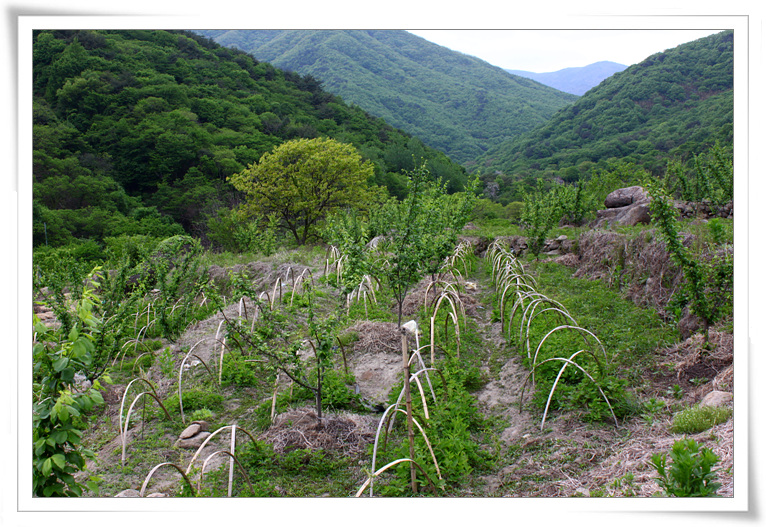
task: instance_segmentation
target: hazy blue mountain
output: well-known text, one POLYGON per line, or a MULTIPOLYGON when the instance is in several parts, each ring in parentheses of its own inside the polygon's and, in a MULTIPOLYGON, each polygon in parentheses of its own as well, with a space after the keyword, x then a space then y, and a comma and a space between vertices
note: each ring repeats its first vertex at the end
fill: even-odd
POLYGON ((625 70, 628 66, 609 61, 602 61, 581 67, 571 67, 552 72, 539 73, 517 70, 506 69, 508 73, 528 78, 561 91, 577 95, 582 95, 592 88, 598 85, 607 78, 618 72, 625 70))
POLYGON ((534 130, 493 148, 478 160, 483 180, 499 183, 501 196, 506 191, 508 200, 518 200, 523 187, 532 188, 537 177, 560 178, 571 183, 589 175, 592 170, 606 168, 614 161, 618 160, 639 165, 658 176, 663 173, 669 159, 687 160, 708 149, 717 141, 728 148, 733 142, 733 31, 725 31, 651 55, 641 62, 611 76, 570 105, 557 112, 550 120, 534 130))
POLYGON ((322 82, 324 88, 392 125, 420 138, 423 142, 448 154, 450 158, 469 167, 474 160, 490 148, 544 123, 558 110, 575 101, 577 97, 505 71, 477 58, 453 51, 402 30, 214 30, 198 32, 223 45, 238 48, 279 68, 314 77, 322 82))

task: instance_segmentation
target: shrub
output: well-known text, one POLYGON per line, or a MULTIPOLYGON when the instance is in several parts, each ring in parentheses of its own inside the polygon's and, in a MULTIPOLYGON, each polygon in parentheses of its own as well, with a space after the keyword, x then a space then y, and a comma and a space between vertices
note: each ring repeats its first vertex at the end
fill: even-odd
POLYGON ((258 384, 258 378, 252 363, 248 363, 240 351, 233 350, 224 355, 221 379, 223 385, 254 386, 258 384))
MULTIPOLYGON (((476 398, 468 391, 481 385, 480 371, 472 365, 450 358, 438 364, 444 376, 445 386, 441 375, 433 375, 432 380, 437 402, 429 401, 430 419, 426 420, 420 398, 414 394, 412 399, 413 411, 424 428, 439 464, 442 479, 439 484, 447 488, 457 488, 465 482, 465 478, 475 471, 487 468, 493 462, 493 453, 483 449, 476 438, 486 430, 487 422, 478 409, 476 398)), ((392 470, 394 477, 377 487, 381 496, 399 496, 411 494, 409 465, 402 463, 392 470)), ((434 483, 438 480, 425 440, 416 432, 414 441, 415 459, 426 460, 421 465, 434 483)), ((392 459, 409 458, 410 454, 408 440, 404 440, 390 453, 385 453, 392 459)), ((395 402, 401 390, 402 381, 393 387, 389 401, 395 402)), ((428 483, 422 474, 418 473, 418 486, 423 487, 428 483)), ((424 385, 427 395, 429 387, 424 385)), ((390 459, 386 457, 380 464, 390 459)))
POLYGON ((675 414, 671 428, 671 432, 682 434, 693 434, 701 432, 710 428, 718 424, 726 422, 732 414, 732 409, 724 407, 696 406, 681 411, 675 414))
POLYGON ((122 236, 108 237, 104 238, 105 248, 105 252, 111 265, 115 266, 124 260, 135 262, 146 259, 156 248, 161 239, 143 235, 120 235, 122 236))
POLYGON ((670 455, 673 461, 672 465, 668 466, 666 462, 666 455, 657 453, 653 455, 650 465, 657 470, 659 476, 656 480, 664 490, 666 494, 678 497, 706 497, 715 495, 720 483, 714 481, 715 477, 714 465, 718 462, 719 458, 709 448, 700 448, 699 444, 692 439, 685 439, 674 442, 670 455))

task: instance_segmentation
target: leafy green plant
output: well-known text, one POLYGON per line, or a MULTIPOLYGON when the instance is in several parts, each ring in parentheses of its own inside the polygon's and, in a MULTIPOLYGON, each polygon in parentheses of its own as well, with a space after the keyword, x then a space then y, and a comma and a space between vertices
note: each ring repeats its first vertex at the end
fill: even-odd
MULTIPOLYGON (((344 374, 336 370, 331 369, 324 372, 322 383, 322 406, 329 409, 338 410, 352 410, 361 408, 361 400, 359 394, 354 392, 353 388, 354 382, 354 377, 350 374, 344 374)), ((299 400, 302 398, 313 398, 314 393, 302 387, 294 391, 293 400, 299 400)), ((316 372, 312 372, 310 379, 315 378, 316 372)))
POLYGON ((223 385, 250 386, 256 386, 259 382, 259 377, 257 374, 257 365, 245 358, 239 350, 232 350, 224 355, 221 381, 223 385))
MULTIPOLYGON (((268 305, 258 300, 258 317, 253 319, 251 324, 241 324, 241 319, 230 319, 225 313, 221 300, 213 295, 214 301, 224 318, 227 332, 227 347, 238 351, 244 357, 250 356, 262 362, 261 368, 273 378, 280 371, 296 384, 314 393, 317 413, 321 419, 322 413, 322 384, 325 373, 332 369, 338 320, 334 315, 320 320, 317 313, 315 286, 309 281, 304 281, 302 287, 301 302, 281 310, 273 305, 274 297, 268 305), (288 328, 290 320, 305 316, 306 334, 302 335, 295 330, 288 328), (299 355, 300 349, 309 350, 313 353, 313 361, 304 361, 299 355)), ((224 356, 222 347, 221 363, 224 356)), ((242 371, 240 365, 236 369, 242 371)))
POLYGON ((636 486, 635 477, 632 472, 629 472, 619 477, 612 482, 611 487, 616 490, 621 491, 622 495, 627 497, 631 497, 636 496, 636 486))
POLYGON ((685 277, 684 293, 689 302, 690 311, 702 320, 706 345, 708 343, 710 325, 732 312, 733 296, 733 254, 726 250, 720 257, 716 257, 709 261, 694 256, 689 248, 683 245, 681 236, 678 231, 676 212, 668 192, 660 183, 647 178, 645 185, 652 199, 651 204, 652 223, 658 228, 673 259, 682 269, 685 277))
POLYGON ((559 209, 561 220, 573 225, 581 225, 590 211, 592 207, 589 200, 590 196, 587 192, 585 184, 579 182, 573 185, 562 185, 554 188, 554 193, 559 209))
POLYGON ((190 417, 191 422, 201 420, 208 421, 212 419, 214 415, 212 411, 206 408, 201 408, 194 411, 190 417))
POLYGON ((444 186, 429 179, 429 173, 425 164, 407 174, 408 190, 406 198, 400 202, 391 200, 375 211, 370 220, 371 233, 385 236, 378 250, 389 254, 376 274, 384 277, 397 303, 397 324, 401 326, 404 300, 411 288, 423 276, 429 274, 434 275, 440 270, 445 260, 454 250, 458 234, 467 221, 474 199, 473 186, 469 186, 461 195, 447 195, 444 186))
POLYGON ((674 415, 671 427, 671 432, 675 433, 690 434, 695 434, 708 429, 716 425, 727 421, 732 416, 732 410, 727 407, 703 406, 695 406, 681 411, 674 415))
POLYGON ((707 222, 708 229, 713 240, 716 245, 723 245, 727 238, 726 228, 720 218, 712 218, 707 222))
POLYGON ((175 361, 172 351, 171 353, 170 347, 166 348, 160 353, 158 358, 160 365, 161 370, 164 376, 170 378, 173 374, 175 370, 175 361))
POLYGON ((643 403, 642 408, 643 412, 642 417, 646 422, 651 424, 654 420, 656 415, 665 410, 666 406, 664 402, 660 400, 654 398, 650 398, 649 400, 643 403))
POLYGON ((702 497, 715 496, 717 491, 720 487, 720 483, 716 481, 716 471, 714 467, 720 458, 708 448, 700 448, 699 444, 692 439, 684 439, 675 442, 670 453, 672 464, 667 465, 667 457, 665 453, 655 453, 652 457, 650 464, 658 473, 659 477, 655 478, 666 494, 678 497, 702 497))
POLYGON ((722 146, 720 142, 717 143, 707 151, 700 155, 694 155, 688 166, 678 160, 668 161, 667 172, 667 184, 672 192, 684 200, 696 202, 708 201, 715 206, 721 206, 733 199, 733 162, 731 152, 722 146))
MULTIPOLYGON (((467 476, 490 465, 493 458, 492 454, 482 449, 477 439, 485 429, 487 422, 478 409, 476 399, 470 392, 481 384, 479 369, 468 360, 458 360, 455 356, 440 361, 438 380, 433 383, 435 399, 428 412, 422 404, 422 398, 412 397, 412 412, 417 415, 422 427, 421 433, 414 435, 412 451, 408 440, 403 440, 387 451, 381 450, 381 459, 374 468, 387 462, 391 465, 393 476, 378 486, 378 494, 385 496, 412 495, 411 481, 412 475, 410 464, 400 463, 391 460, 414 460, 417 470, 417 487, 430 487, 435 481, 441 489, 459 488, 467 476), (432 459, 439 461, 431 463, 432 459)), ((397 383, 390 394, 392 404, 387 413, 396 406, 402 383, 397 383)))
POLYGON ((666 393, 668 395, 676 399, 681 399, 683 396, 684 391, 683 390, 680 385, 676 384, 672 386, 667 388, 666 393))
POLYGON ((243 465, 248 472, 256 496, 319 496, 325 493, 336 495, 349 495, 354 477, 349 470, 349 458, 335 452, 321 450, 317 451, 298 448, 280 453, 276 452, 271 444, 261 441, 253 441, 243 447, 240 456, 243 465))
MULTIPOLYGON (((34 314, 33 379, 34 396, 33 409, 33 493, 37 496, 80 496, 87 485, 91 491, 96 491, 96 480, 91 477, 86 485, 75 480, 75 474, 86 469, 86 459, 94 459, 94 453, 80 445, 86 425, 86 414, 96 405, 103 403, 99 379, 94 379, 91 388, 80 390, 75 384, 75 373, 90 374, 94 356, 94 337, 100 329, 101 322, 93 313, 94 306, 98 304, 99 298, 92 290, 86 287, 74 308, 74 315, 70 329, 48 329, 34 314)), ((90 278, 99 270, 95 269, 90 278)))
POLYGON ((328 263, 325 274, 335 287, 340 290, 342 297, 341 301, 343 306, 347 304, 347 298, 372 271, 372 262, 365 246, 369 238, 369 225, 363 221, 357 209, 348 209, 342 213, 333 214, 328 218, 323 235, 332 245, 335 250, 331 263, 328 256, 328 263), (333 266, 336 273, 327 273, 333 266))

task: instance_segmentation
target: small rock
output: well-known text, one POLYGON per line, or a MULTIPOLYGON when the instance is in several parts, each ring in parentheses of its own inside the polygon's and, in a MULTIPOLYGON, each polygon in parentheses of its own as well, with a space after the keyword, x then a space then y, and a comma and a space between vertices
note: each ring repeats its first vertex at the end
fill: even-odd
POLYGON ((168 497, 167 494, 159 492, 154 492, 156 493, 152 493, 147 496, 149 498, 164 498, 168 497))
POLYGON ((140 493, 138 490, 132 489, 126 489, 114 496, 117 498, 123 498, 140 497, 140 493))
POLYGON ((187 439, 192 437, 201 432, 208 430, 209 424, 205 421, 194 421, 180 434, 179 439, 187 439))
POLYGON ((202 361, 195 359, 192 360, 184 364, 184 369, 188 370, 189 369, 193 368, 202 363, 200 362, 202 361))
POLYGON ((590 497, 590 493, 588 489, 583 487, 578 487, 575 491, 576 494, 580 494, 586 497, 590 497))
POLYGON ((199 433, 187 439, 181 439, 177 440, 174 446, 178 448, 182 448, 195 449, 200 447, 207 437, 211 435, 209 432, 199 432, 199 433))
POLYGON ((715 390, 705 396, 701 402, 700 401, 700 406, 727 406, 732 402, 733 398, 733 393, 715 390))

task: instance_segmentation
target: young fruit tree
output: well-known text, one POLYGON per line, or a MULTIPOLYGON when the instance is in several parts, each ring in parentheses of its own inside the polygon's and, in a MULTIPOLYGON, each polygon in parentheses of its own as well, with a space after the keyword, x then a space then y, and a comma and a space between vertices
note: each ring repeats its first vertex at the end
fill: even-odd
POLYGON ((407 194, 403 201, 391 200, 371 213, 370 233, 382 236, 383 240, 378 247, 379 251, 388 255, 386 263, 379 271, 390 287, 397 303, 398 315, 398 325, 401 326, 403 303, 409 291, 424 275, 435 273, 454 249, 459 233, 466 223, 475 201, 475 180, 464 192, 448 195, 443 185, 430 179, 428 170, 423 165, 407 175, 407 194))
POLYGON ((685 280, 681 294, 688 303, 690 311, 702 321, 705 344, 709 342, 709 329, 712 324, 720 320, 731 312, 733 304, 733 253, 725 248, 722 253, 711 260, 694 255, 691 249, 685 246, 678 230, 677 213, 670 195, 663 185, 652 180, 646 180, 645 185, 652 200, 651 204, 652 224, 657 227, 673 260, 683 271, 685 280))

